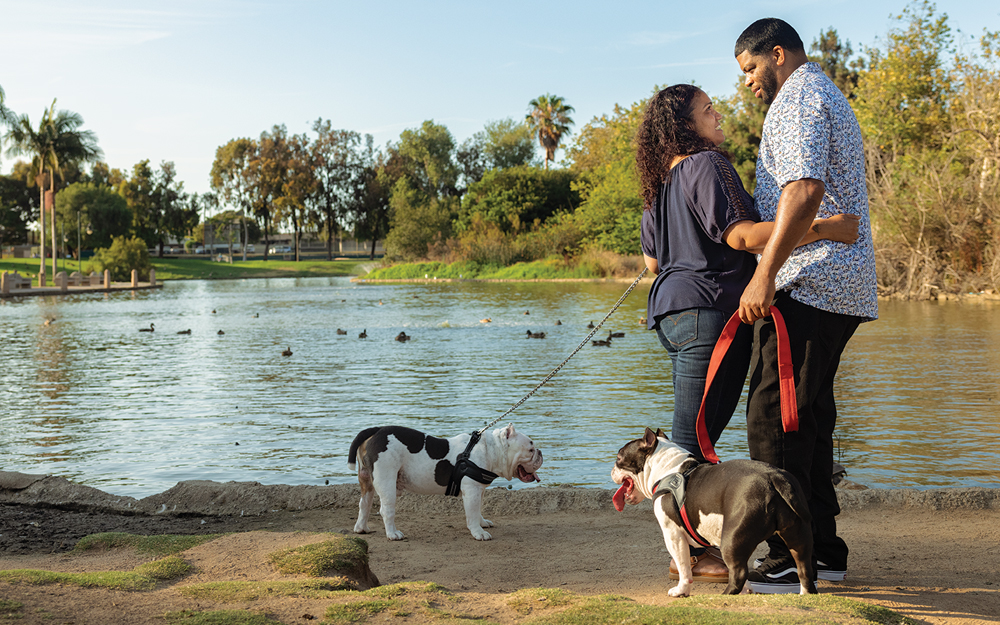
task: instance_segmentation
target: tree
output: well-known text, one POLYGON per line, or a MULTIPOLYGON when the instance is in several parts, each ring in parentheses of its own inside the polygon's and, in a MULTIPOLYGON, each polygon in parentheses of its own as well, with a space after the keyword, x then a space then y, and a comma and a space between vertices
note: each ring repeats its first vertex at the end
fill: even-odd
MULTIPOLYGON (((161 204, 163 208, 163 218, 162 223, 164 233, 181 243, 192 234, 193 230, 200 222, 201 205, 198 199, 198 194, 189 195, 183 192, 180 186, 172 187, 168 185, 163 185, 161 193, 161 204)), ((160 251, 161 257, 163 248, 161 239, 160 251)))
POLYGON ((496 168, 488 171, 482 180, 472 185, 463 199, 455 227, 460 231, 465 230, 477 219, 483 222, 496 225, 503 234, 516 235, 540 224, 561 210, 571 212, 579 203, 579 196, 571 187, 576 176, 570 171, 564 170, 547 171, 537 167, 521 166, 504 169, 496 168))
MULTIPOLYGON (((56 212, 70 246, 75 247, 78 240, 81 247, 97 248, 110 246, 114 238, 128 235, 132 226, 132 214, 124 197, 108 186, 89 183, 72 183, 60 193, 56 201, 56 212)), ((80 250, 76 249, 75 256, 80 259, 80 250)))
POLYGON ((748 192, 752 193, 756 183, 756 165, 764 122, 769 106, 760 98, 755 97, 745 85, 742 77, 736 81, 735 92, 732 96, 715 101, 716 110, 723 115, 722 126, 727 139, 722 147, 730 153, 731 161, 748 192))
POLYGON ((252 184, 253 211, 255 217, 262 228, 265 243, 264 260, 268 258, 269 235, 274 223, 281 223, 285 217, 278 202, 285 192, 284 186, 288 180, 289 166, 291 155, 288 143, 287 130, 284 125, 275 125, 270 132, 264 131, 256 143, 256 149, 249 163, 247 176, 252 184))
MULTIPOLYGON (((0 125, 4 126, 17 123, 17 115, 5 106, 5 93, 1 85, 0 87, 0 125)), ((0 143, 0 148, 2 148, 2 143, 0 143)))
POLYGON ((408 259, 427 258, 432 245, 446 241, 451 236, 451 223, 458 206, 458 190, 456 184, 460 173, 453 159, 455 148, 453 137, 446 127, 427 120, 419 128, 402 131, 398 145, 391 146, 386 167, 393 181, 390 203, 390 229, 385 239, 387 256, 408 259))
MULTIPOLYGON (((28 240, 28 225, 33 219, 38 207, 37 199, 28 187, 23 175, 18 175, 17 166, 11 176, 0 176, 0 246, 17 242, 24 242, 28 240)), ((22 160, 21 164, 28 166, 22 160)))
POLYGON ((813 41, 810 47, 811 54, 809 59, 818 63, 822 69, 847 98, 853 98, 853 94, 865 64, 861 58, 852 58, 854 53, 850 41, 842 42, 836 30, 831 27, 821 32, 818 38, 813 41))
POLYGON ((868 48, 868 69, 860 76, 853 105, 863 135, 891 159, 913 149, 939 148, 945 140, 941 131, 947 116, 945 104, 954 91, 946 67, 946 55, 950 52, 953 41, 946 14, 936 15, 934 5, 926 0, 907 6, 897 18, 901 25, 889 31, 884 48, 868 48))
POLYGON ((579 175, 572 188, 579 193, 581 201, 573 216, 573 220, 586 239, 598 247, 621 254, 634 255, 639 253, 639 225, 643 208, 638 177, 635 167, 635 150, 633 141, 646 107, 646 99, 626 107, 616 105, 613 114, 594 119, 584 127, 574 144, 568 151, 571 171, 579 175))
POLYGON ((96 249, 92 264, 93 270, 100 274, 108 270, 113 281, 127 281, 131 279, 131 273, 133 269, 137 270, 140 280, 148 280, 151 266, 146 242, 137 237, 127 238, 122 236, 114 238, 110 247, 96 249))
MULTIPOLYGON (((239 210, 243 215, 250 216, 254 214, 254 191, 256 178, 252 174, 251 163, 256 155, 257 145, 253 140, 245 138, 232 140, 217 149, 210 176, 212 189, 229 205, 239 210)), ((249 233, 246 228, 248 221, 243 219, 245 240, 250 241, 249 233)), ((243 259, 246 260, 246 246, 243 246, 243 259)), ((204 212, 204 203, 201 204, 202 212, 204 212)))
POLYGON ((82 182, 90 182, 100 186, 107 186, 116 189, 125 181, 125 176, 118 168, 110 168, 106 162, 99 161, 94 163, 88 176, 85 176, 82 182))
POLYGON ((351 207, 354 235, 357 239, 371 241, 370 258, 374 260, 376 241, 386 238, 390 227, 390 205, 392 188, 396 180, 387 166, 387 157, 383 152, 374 150, 369 139, 361 155, 361 167, 358 176, 354 178, 351 193, 351 207))
POLYGON ((469 186, 479 181, 488 170, 497 168, 504 169, 526 165, 534 165, 536 161, 534 140, 531 131, 526 124, 507 117, 507 119, 487 122, 484 128, 462 143, 456 153, 456 160, 461 171, 462 185, 461 191, 463 195, 469 186))
MULTIPOLYGON (((97 143, 96 135, 92 131, 80 129, 84 122, 79 114, 65 110, 55 111, 56 99, 44 113, 36 131, 33 127, 27 114, 18 117, 6 135, 7 140, 11 143, 7 150, 7 155, 18 156, 23 155, 32 157, 29 184, 33 182, 38 185, 40 197, 40 238, 41 260, 39 280, 45 282, 45 262, 44 231, 46 207, 45 196, 46 172, 50 190, 52 194, 51 207, 54 207, 57 174, 62 178, 64 168, 71 165, 98 160, 103 154, 97 143)), ((53 249, 56 243, 54 218, 51 224, 53 249)), ((56 272, 56 254, 52 254, 53 276, 56 272)))
POLYGON ((156 183, 153 170, 149 167, 149 160, 145 159, 134 165, 130 176, 120 184, 118 191, 125 199, 132 216, 132 233, 146 242, 147 246, 152 246, 158 238, 160 216, 158 212, 159 208, 154 197, 156 183))
POLYGON ((569 116, 575 109, 571 106, 567 105, 562 97, 546 94, 534 99, 529 102, 529 111, 525 120, 530 129, 537 134, 538 140, 545 152, 544 168, 548 170, 548 164, 550 160, 554 161, 554 156, 564 135, 569 132, 569 127, 575 123, 569 116))
POLYGON ((161 168, 154 177, 153 199, 158 217, 158 228, 156 233, 158 246, 158 257, 163 258, 165 238, 171 236, 180 242, 190 232, 191 228, 198 223, 198 216, 197 211, 193 211, 186 205, 182 182, 176 180, 176 169, 173 162, 161 162, 161 168))
POLYGON ((482 133, 484 137, 483 149, 488 169, 498 168, 504 169, 526 165, 533 165, 537 164, 534 144, 530 127, 511 118, 487 122, 482 133))
POLYGON ((276 201, 282 212, 292 223, 294 234, 294 249, 295 261, 300 261, 300 239, 304 223, 310 218, 307 213, 318 184, 314 174, 314 167, 308 138, 304 135, 295 135, 288 139, 285 165, 286 171, 281 194, 276 201))
MULTIPOLYGON (((343 225, 349 218, 352 200, 356 197, 354 190, 360 184, 355 180, 362 175, 362 138, 360 134, 353 131, 333 129, 330 120, 325 121, 320 118, 313 125, 312 129, 318 135, 312 143, 312 152, 313 174, 316 180, 315 200, 318 210, 322 214, 327 238, 327 260, 333 260, 333 240, 339 236, 343 225)), ((370 152, 372 140, 371 135, 365 135, 365 142, 370 152)))

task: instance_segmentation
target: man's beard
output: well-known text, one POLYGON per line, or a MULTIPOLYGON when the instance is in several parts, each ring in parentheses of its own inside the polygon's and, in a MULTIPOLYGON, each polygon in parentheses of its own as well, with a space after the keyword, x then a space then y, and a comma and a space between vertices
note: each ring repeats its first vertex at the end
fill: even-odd
POLYGON ((763 102, 768 105, 772 104, 778 92, 778 84, 775 70, 771 67, 766 67, 762 74, 760 84, 760 91, 763 102))

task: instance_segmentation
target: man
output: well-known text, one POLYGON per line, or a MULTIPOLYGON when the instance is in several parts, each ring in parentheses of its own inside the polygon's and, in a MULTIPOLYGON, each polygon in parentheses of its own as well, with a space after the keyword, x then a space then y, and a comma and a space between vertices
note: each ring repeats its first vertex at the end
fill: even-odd
MULTIPOLYGON (((755 325, 747 421, 750 457, 788 470, 799 480, 807 496, 813 518, 814 551, 819 579, 838 581, 846 576, 848 545, 837 536, 836 517, 840 510, 832 482, 833 436, 836 419, 833 385, 841 354, 860 322, 877 319, 876 281, 860 128, 847 100, 816 63, 809 62, 799 35, 784 21, 768 17, 751 24, 740 36, 735 47, 736 58, 754 95, 771 105, 765 120, 757 164, 755 201, 762 220, 774 220, 774 231, 760 258, 754 275, 741 297, 739 313, 743 322, 755 325), (781 311, 788 328, 794 371, 799 430, 785 434, 782 427, 775 328, 770 310, 772 304, 781 311), (795 248, 815 217, 830 217, 843 212, 860 216, 859 237, 853 246, 824 240, 795 248)), ((799 581, 789 551, 779 538, 770 539, 768 555, 748 577, 754 592, 799 592, 799 581)))

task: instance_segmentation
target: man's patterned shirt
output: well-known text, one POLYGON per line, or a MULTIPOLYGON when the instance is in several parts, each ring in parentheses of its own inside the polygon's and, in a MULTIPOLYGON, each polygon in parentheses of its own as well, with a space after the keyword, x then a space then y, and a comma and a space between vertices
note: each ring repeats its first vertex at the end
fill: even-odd
POLYGON ((821 240, 795 249, 776 276, 776 289, 790 291, 794 299, 819 309, 873 320, 878 317, 875 264, 867 197, 862 139, 858 122, 846 99, 816 63, 809 62, 796 69, 780 89, 766 116, 756 168, 757 185, 753 196, 762 221, 774 221, 781 191, 789 183, 807 177, 825 182, 825 193, 817 215, 820 219, 847 212, 861 217, 857 243, 849 244, 821 240))

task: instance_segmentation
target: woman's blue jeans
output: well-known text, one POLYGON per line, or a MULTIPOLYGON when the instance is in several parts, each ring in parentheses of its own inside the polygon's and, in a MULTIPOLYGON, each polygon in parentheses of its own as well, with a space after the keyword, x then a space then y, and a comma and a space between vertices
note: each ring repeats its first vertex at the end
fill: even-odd
MULTIPOLYGON (((704 460, 697 441, 696 422, 705 388, 705 382, 713 349, 729 317, 721 311, 709 308, 693 308, 668 315, 662 319, 656 329, 660 341, 669 354, 672 364, 672 376, 674 403, 671 440, 701 460, 704 460)), ((753 336, 751 327, 741 324, 734 340, 714 379, 711 391, 706 402, 706 427, 714 447, 737 407, 747 375, 753 336)))

